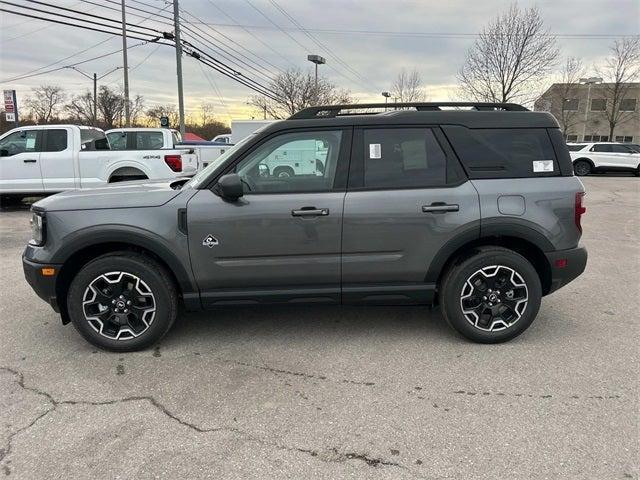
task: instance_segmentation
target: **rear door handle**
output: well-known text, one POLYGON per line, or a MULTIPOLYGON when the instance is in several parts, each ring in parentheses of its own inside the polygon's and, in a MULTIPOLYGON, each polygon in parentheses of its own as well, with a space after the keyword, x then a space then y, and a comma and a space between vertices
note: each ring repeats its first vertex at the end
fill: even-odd
POLYGON ((26 163, 36 163, 36 159, 24 159, 23 162, 26 163))
POLYGON ((329 208, 321 208, 319 209, 315 207, 302 207, 304 208, 293 210, 291 212, 292 216, 310 217, 313 216, 329 216, 329 208))
POLYGON ((422 213, 438 213, 455 212, 459 211, 459 204, 447 204, 443 202, 435 202, 430 205, 426 205, 422 206, 422 213))

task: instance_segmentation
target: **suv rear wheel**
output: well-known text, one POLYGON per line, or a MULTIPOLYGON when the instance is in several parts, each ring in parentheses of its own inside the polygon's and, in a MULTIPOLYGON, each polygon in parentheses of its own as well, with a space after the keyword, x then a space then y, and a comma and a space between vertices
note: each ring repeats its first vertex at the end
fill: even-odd
POLYGON ((94 345, 104 349, 115 351, 131 351, 143 349, 159 341, 171 327, 177 315, 177 295, 176 290, 166 270, 155 261, 140 254, 125 252, 116 252, 99 257, 85 265, 73 279, 67 297, 67 304, 70 317, 75 327, 84 338, 94 345))
POLYGON ((542 293, 540 278, 531 263, 514 251, 500 247, 482 247, 478 253, 452 266, 445 275, 441 284, 439 298, 444 318, 452 327, 468 339, 482 343, 497 343, 507 341, 516 337, 526 330, 536 317, 540 306, 542 293))

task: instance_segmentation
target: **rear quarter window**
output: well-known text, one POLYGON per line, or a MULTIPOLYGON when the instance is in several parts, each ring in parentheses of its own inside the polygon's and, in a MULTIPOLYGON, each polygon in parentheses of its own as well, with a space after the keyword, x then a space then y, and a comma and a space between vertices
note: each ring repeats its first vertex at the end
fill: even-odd
POLYGON ((543 128, 513 128, 470 129, 460 126, 444 126, 443 128, 454 150, 460 159, 470 179, 493 178, 531 178, 543 176, 556 176, 561 174, 555 152, 547 130, 543 128))

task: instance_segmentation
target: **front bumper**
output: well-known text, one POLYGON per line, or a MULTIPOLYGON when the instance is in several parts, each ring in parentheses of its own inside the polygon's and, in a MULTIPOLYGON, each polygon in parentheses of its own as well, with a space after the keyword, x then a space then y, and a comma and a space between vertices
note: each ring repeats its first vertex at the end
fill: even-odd
POLYGON ((43 264, 30 261, 23 255, 22 259, 24 272, 26 280, 33 289, 37 295, 51 305, 56 312, 60 312, 56 296, 56 281, 61 265, 43 264), (44 276, 42 273, 42 267, 55 268, 55 274, 51 276, 44 276))
POLYGON ((586 267, 587 259, 587 251, 585 247, 577 247, 577 248, 552 252, 546 252, 545 255, 549 263, 551 274, 550 290, 546 293, 551 293, 566 285, 583 273, 586 267))

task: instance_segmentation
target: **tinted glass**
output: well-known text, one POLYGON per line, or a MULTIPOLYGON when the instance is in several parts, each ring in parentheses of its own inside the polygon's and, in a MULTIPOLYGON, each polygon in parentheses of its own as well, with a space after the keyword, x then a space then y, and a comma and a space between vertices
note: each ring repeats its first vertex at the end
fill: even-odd
POLYGON ((591 151, 596 152, 612 152, 612 145, 608 144, 595 144, 591 149, 591 151))
POLYGON ((93 128, 80 128, 81 142, 81 150, 109 150, 109 145, 106 141, 106 137, 105 133, 101 130, 93 128), (96 141, 98 142, 96 145, 96 141))
POLYGON ((45 144, 43 151, 50 152, 57 152, 61 151, 66 150, 67 146, 67 131, 63 129, 55 129, 51 130, 45 130, 46 139, 45 144))
POLYGON ((632 151, 629 147, 622 145, 612 145, 612 152, 615 153, 632 153, 632 151))
POLYGON ((164 144, 162 132, 136 132, 136 150, 150 150, 159 149, 163 148, 164 144))
POLYGON ((112 150, 125 150, 127 147, 127 132, 112 132, 107 134, 108 141, 112 150))
POLYGON ((620 106, 619 110, 622 111, 635 111, 636 109, 636 105, 637 101, 636 99, 632 99, 628 98, 630 99, 622 99, 620 102, 620 106))
POLYGON ((606 110, 606 99, 592 99, 591 104, 591 111, 602 111, 606 110))
POLYGON ((273 193, 330 191, 333 187, 340 150, 342 131, 321 131, 319 132, 300 132, 279 135, 267 141, 252 152, 235 167, 234 172, 240 175, 243 180, 246 193, 273 193))
POLYGON ((413 128, 407 129, 396 128, 392 129, 364 129, 364 188, 402 188, 439 186, 446 184, 446 158, 432 131, 424 128, 413 128))
POLYGON ((456 126, 442 127, 471 178, 520 178, 555 175, 560 174, 556 156, 546 129, 472 129, 456 126))
POLYGON ((34 130, 27 130, 25 131, 20 131, 12 133, 0 141, 0 153, 4 156, 10 156, 22 153, 38 151, 37 148, 37 137, 38 131, 34 130))
POLYGON ((583 149, 587 145, 568 145, 567 147, 569 151, 579 151, 583 149))

